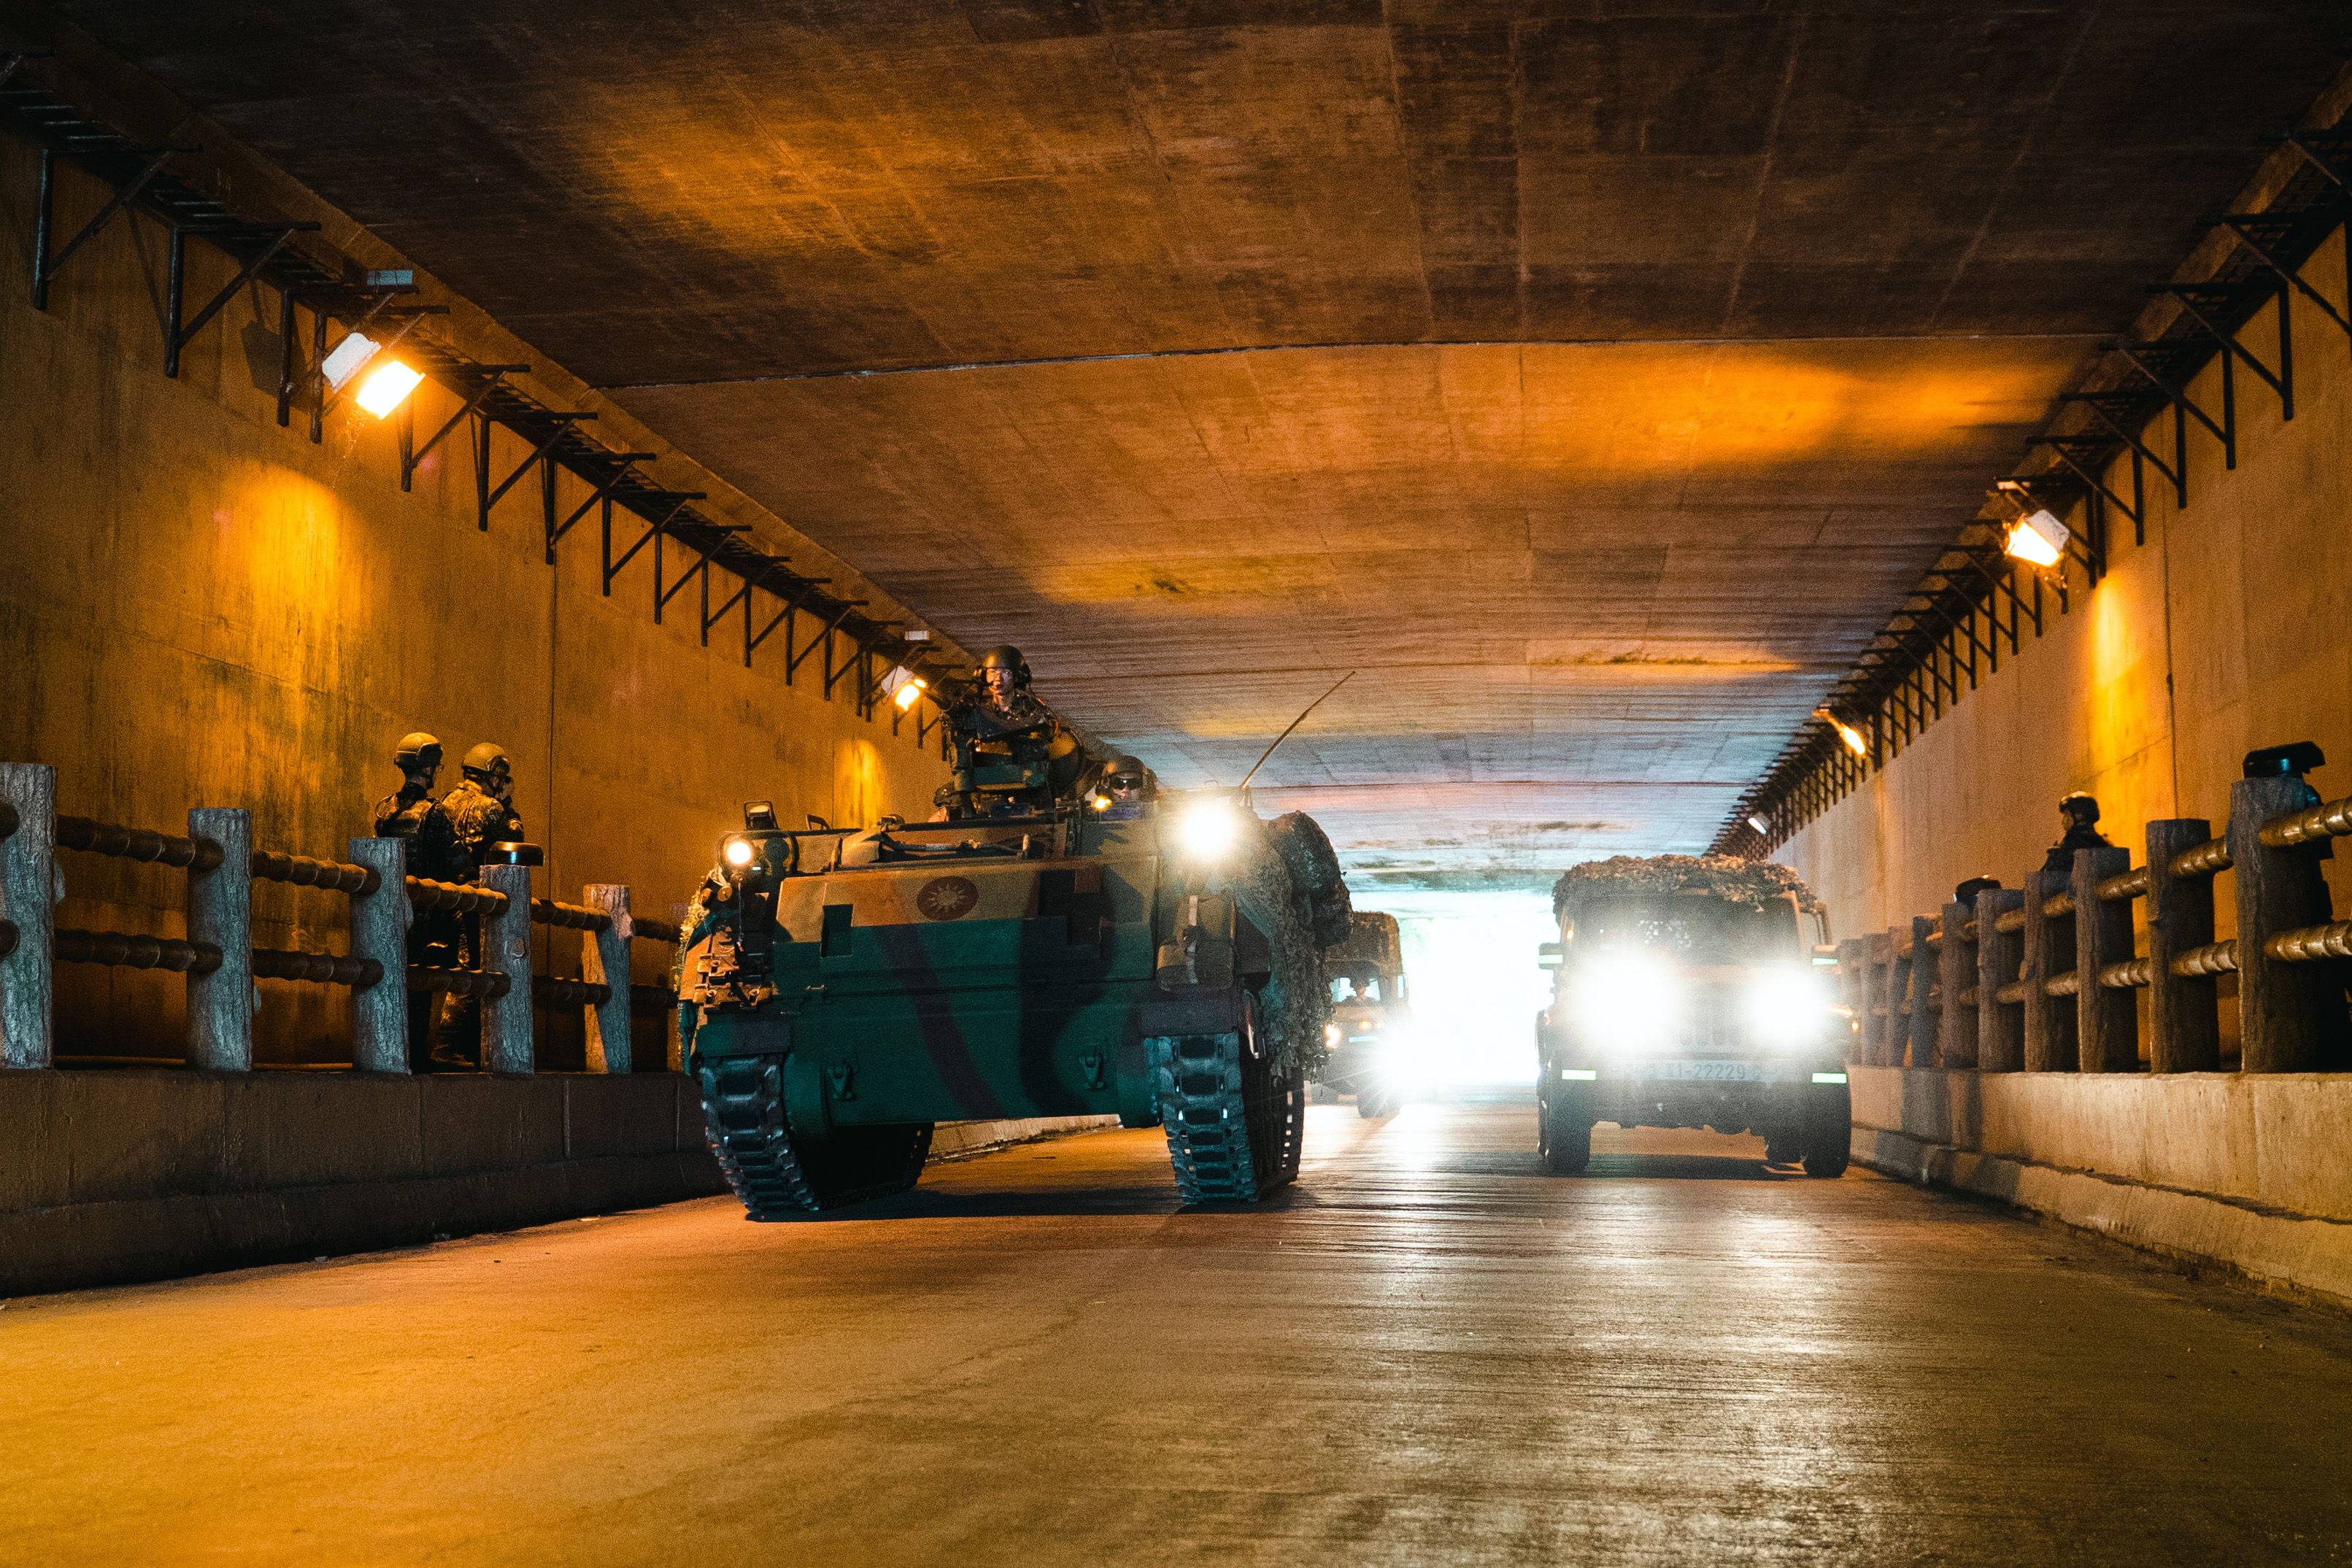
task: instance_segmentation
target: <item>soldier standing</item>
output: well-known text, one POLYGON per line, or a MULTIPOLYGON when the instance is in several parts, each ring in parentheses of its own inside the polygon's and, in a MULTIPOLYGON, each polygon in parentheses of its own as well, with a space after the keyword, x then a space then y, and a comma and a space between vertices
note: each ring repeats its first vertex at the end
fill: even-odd
MULTIPOLYGON (((459 854, 451 821, 429 794, 444 756, 442 744, 430 734, 416 731, 401 738, 394 759, 404 779, 401 789, 376 803, 373 824, 374 836, 403 839, 407 874, 436 881, 459 881, 471 874, 459 854)), ((415 912, 406 937, 405 962, 414 967, 449 968, 459 967, 462 936, 458 916, 451 910, 431 909, 415 912)), ((436 1009, 426 1004, 429 993, 419 993, 407 1012, 407 1056, 411 1071, 426 1071, 433 1036, 436 1009)))
MULTIPOLYGON (((491 843, 520 841, 524 828, 509 803, 512 792, 511 766, 506 753, 495 744, 483 743, 467 751, 462 764, 464 781, 439 803, 452 829, 456 854, 464 868, 459 880, 478 881, 478 868, 491 843)), ((480 1062, 481 1000, 478 997, 450 995, 445 998, 430 1061, 432 1068, 443 1071, 473 1070, 480 1062)), ((457 967, 477 970, 484 967, 479 914, 459 915, 460 940, 457 967)))
POLYGON ((2108 840, 2095 827, 2101 812, 2097 800, 2088 793, 2077 791, 2063 797, 2058 806, 2066 827, 2063 836, 2046 852, 2043 874, 2070 874, 2075 850, 2113 847, 2108 840))
POLYGON ((950 706, 955 748, 955 779, 934 798, 954 819, 1026 815, 1051 810, 1055 801, 1070 794, 1088 759, 1074 737, 1029 690, 1031 673, 1019 648, 1007 644, 987 650, 980 663, 977 689, 950 706))

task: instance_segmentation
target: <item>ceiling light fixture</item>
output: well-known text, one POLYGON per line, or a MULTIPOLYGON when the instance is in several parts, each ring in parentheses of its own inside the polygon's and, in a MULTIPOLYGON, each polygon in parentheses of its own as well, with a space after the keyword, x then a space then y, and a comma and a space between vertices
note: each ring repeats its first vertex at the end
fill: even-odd
POLYGON ((1747 823, 1759 835, 1768 835, 1770 828, 1765 818, 1759 814, 1750 814, 1746 819, 1747 823))

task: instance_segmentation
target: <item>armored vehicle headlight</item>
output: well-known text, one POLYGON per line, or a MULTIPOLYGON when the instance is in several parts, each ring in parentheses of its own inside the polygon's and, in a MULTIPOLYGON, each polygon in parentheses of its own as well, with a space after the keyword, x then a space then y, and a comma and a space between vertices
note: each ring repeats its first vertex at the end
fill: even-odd
POLYGON ((1185 812, 1180 823, 1180 840, 1187 852, 1202 859, 1213 859, 1233 846, 1236 834, 1236 823, 1230 807, 1221 802, 1202 802, 1185 812))
POLYGON ((742 868, 751 863, 757 852, 754 844, 747 839, 732 838, 725 841, 723 854, 726 863, 732 867, 742 868))
POLYGON ((1753 977, 1747 986, 1744 1000, 1745 1020, 1751 1033, 1767 1045, 1799 1046, 1817 1040, 1829 1021, 1830 998, 1822 980, 1810 970, 1774 969, 1753 977))

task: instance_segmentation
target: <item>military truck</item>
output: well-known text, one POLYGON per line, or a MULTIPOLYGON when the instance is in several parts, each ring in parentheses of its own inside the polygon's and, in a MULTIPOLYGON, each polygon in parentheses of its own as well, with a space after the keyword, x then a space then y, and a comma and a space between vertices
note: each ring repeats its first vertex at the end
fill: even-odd
POLYGON ((1323 960, 1332 1004, 1331 1022, 1326 1027, 1327 1055, 1321 1080, 1335 1092, 1354 1095, 1360 1115, 1370 1118, 1391 1114, 1405 1099, 1410 1081, 1394 1059, 1412 1036, 1399 925, 1393 915, 1378 912, 1357 912, 1347 939, 1327 950, 1323 960))
POLYGON ((1244 794, 1200 793, 1122 821, 1076 800, 1037 814, 960 821, 781 831, 767 802, 747 806, 743 831, 728 834, 691 911, 679 960, 680 1030, 721 1166, 753 1219, 775 1218, 903 1190, 917 1183, 936 1122, 1116 1113, 1127 1127, 1160 1125, 1184 1202, 1255 1202, 1297 1176, 1307 1081, 1320 1067, 1328 1009, 1320 951, 1347 929, 1347 893, 1322 831, 1301 812, 1261 821, 1244 794))
POLYGON ((1849 1164, 1851 1106, 1843 1053, 1849 1028, 1823 969, 1834 966, 1824 909, 1789 869, 1727 856, 1617 857, 1570 868, 1554 887, 1559 941, 1540 946, 1539 963, 1557 971, 1552 1005, 1537 1018, 1538 1148, 1549 1171, 1568 1175, 1586 1168, 1595 1123, 1754 1133, 1765 1138, 1769 1161, 1801 1164, 1811 1176, 1838 1177, 1849 1164))

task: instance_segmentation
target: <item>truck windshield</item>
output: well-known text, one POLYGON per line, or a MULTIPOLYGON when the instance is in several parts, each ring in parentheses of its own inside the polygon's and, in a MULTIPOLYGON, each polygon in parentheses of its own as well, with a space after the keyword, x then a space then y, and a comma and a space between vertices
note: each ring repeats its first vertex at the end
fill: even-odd
POLYGON ((1794 906, 1781 898, 1758 906, 1706 897, 1669 895, 1599 899, 1581 902, 1576 907, 1567 934, 1575 946, 1633 946, 1665 950, 1689 964, 1741 964, 1786 960, 1798 954, 1799 937, 1794 906))
POLYGON ((1327 964, 1326 968, 1332 1003, 1378 1005, 1382 1001, 1379 970, 1369 967, 1337 967, 1327 964))

